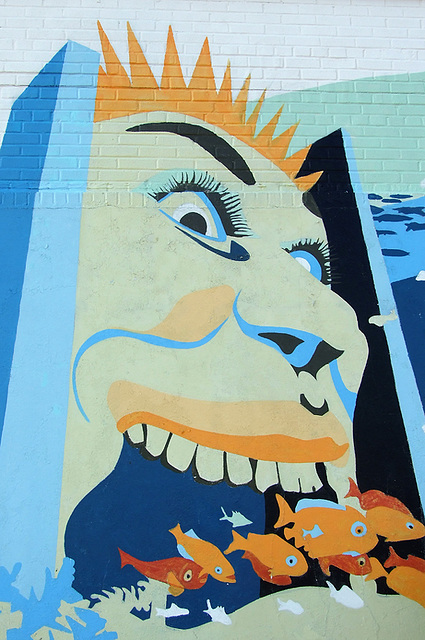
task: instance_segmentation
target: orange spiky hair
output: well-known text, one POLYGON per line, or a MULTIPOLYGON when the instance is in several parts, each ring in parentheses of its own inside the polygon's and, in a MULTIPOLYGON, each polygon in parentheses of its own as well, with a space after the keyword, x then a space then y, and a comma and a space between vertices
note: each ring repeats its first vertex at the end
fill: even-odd
POLYGON ((250 117, 246 119, 246 113, 250 76, 247 77, 235 101, 232 100, 230 66, 229 62, 220 88, 217 92, 207 37, 205 40, 188 86, 185 82, 171 27, 169 31, 160 87, 131 28, 128 23, 128 40, 131 74, 129 78, 100 24, 98 24, 106 71, 100 65, 94 118, 95 122, 145 112, 162 111, 175 112, 194 117, 221 128, 258 151, 285 172, 301 191, 307 190, 313 186, 320 176, 321 172, 300 178, 296 178, 310 147, 306 147, 289 157, 285 157, 298 123, 292 126, 274 139, 273 135, 283 108, 282 106, 260 133, 255 135, 257 122, 265 96, 265 91, 258 101, 250 117))

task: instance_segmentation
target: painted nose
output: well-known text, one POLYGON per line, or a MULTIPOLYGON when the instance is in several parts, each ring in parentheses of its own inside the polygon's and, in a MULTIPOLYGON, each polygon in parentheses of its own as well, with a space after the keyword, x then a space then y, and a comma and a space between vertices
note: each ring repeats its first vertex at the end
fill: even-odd
POLYGON ((302 371, 306 371, 315 377, 320 369, 338 358, 343 352, 333 347, 316 335, 300 330, 284 327, 270 327, 255 325, 247 322, 239 313, 237 305, 239 293, 233 304, 233 312, 240 328, 246 335, 279 351, 298 375, 302 371))

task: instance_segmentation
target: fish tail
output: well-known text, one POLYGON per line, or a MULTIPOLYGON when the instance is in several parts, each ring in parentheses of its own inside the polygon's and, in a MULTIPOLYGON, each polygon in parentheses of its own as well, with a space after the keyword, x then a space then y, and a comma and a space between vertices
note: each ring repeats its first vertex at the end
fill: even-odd
POLYGON ((361 497, 361 493, 357 485, 354 480, 350 477, 348 478, 349 482, 349 490, 347 494, 346 493, 345 498, 351 497, 358 498, 360 502, 361 497))
POLYGON ((180 524, 178 523, 175 527, 169 530, 169 532, 176 538, 176 542, 180 540, 183 534, 180 524))
POLYGON ((229 517, 226 513, 223 507, 221 507, 221 509, 223 513, 223 517, 220 518, 220 522, 222 520, 228 520, 229 518, 229 517))
POLYGON ((232 529, 233 540, 231 544, 229 546, 224 552, 226 555, 236 550, 241 550, 245 548, 245 544, 246 540, 239 534, 233 530, 232 529))
POLYGON ((392 546, 390 546, 389 549, 390 550, 390 554, 387 560, 385 561, 384 566, 385 568, 398 566, 400 564, 400 560, 402 560, 402 558, 397 554, 392 546))
POLYGON ((124 552, 119 548, 118 549, 120 556, 121 564, 121 568, 129 564, 131 564, 131 559, 132 557, 128 554, 124 552))
POLYGON ((279 510, 279 515, 277 520, 274 526, 275 529, 283 526, 289 522, 293 522, 294 513, 288 504, 285 500, 280 494, 276 494, 276 499, 278 504, 279 510))

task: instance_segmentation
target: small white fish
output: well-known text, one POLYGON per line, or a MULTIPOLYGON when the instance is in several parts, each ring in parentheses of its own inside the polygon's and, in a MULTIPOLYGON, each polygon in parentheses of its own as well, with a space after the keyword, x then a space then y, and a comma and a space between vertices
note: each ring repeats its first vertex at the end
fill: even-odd
POLYGON ((287 600, 289 601, 284 602, 279 598, 277 598, 278 606, 278 610, 281 611, 289 611, 296 615, 301 615, 304 611, 304 610, 300 603, 298 603, 292 600, 287 600))
POLYGON ((384 314, 371 316, 369 319, 369 323, 377 326, 380 327, 384 326, 387 322, 392 321, 398 318, 398 317, 394 308, 389 314, 384 314))
POLYGON ((230 522, 234 528, 249 525, 247 524, 252 524, 252 521, 248 519, 242 514, 238 511, 232 511, 232 515, 230 516, 227 515, 223 507, 221 507, 222 513, 223 511, 224 516, 220 518, 220 521, 226 520, 230 522))
POLYGON ((180 607, 174 603, 167 609, 156 608, 156 616, 164 617, 165 618, 169 618, 181 616, 189 614, 189 610, 184 608, 180 607))
POLYGON ((352 590, 346 585, 342 586, 340 590, 336 589, 333 584, 328 581, 326 582, 331 592, 330 597, 335 599, 339 603, 349 608, 356 609, 362 608, 364 605, 364 601, 352 590))
POLYGON ((425 281, 425 270, 420 270, 417 275, 415 279, 417 281, 425 281))
POLYGON ((220 606, 213 608, 212 609, 210 601, 209 599, 206 601, 207 609, 203 611, 210 616, 212 622, 219 622, 225 625, 229 625, 232 624, 232 621, 225 611, 224 607, 220 606))
POLYGON ((304 539, 308 534, 312 537, 310 538, 316 538, 322 535, 324 535, 318 524, 315 524, 313 528, 313 529, 310 530, 302 529, 302 534, 304 539))

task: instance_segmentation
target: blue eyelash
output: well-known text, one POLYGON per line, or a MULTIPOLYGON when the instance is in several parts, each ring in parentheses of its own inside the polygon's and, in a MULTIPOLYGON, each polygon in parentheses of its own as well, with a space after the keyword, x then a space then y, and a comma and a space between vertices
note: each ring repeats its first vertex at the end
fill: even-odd
POLYGON ((326 285, 331 284, 331 274, 330 253, 328 244, 320 239, 317 240, 305 239, 292 244, 291 247, 283 247, 285 251, 295 258, 303 258, 309 263, 311 274, 326 285))

